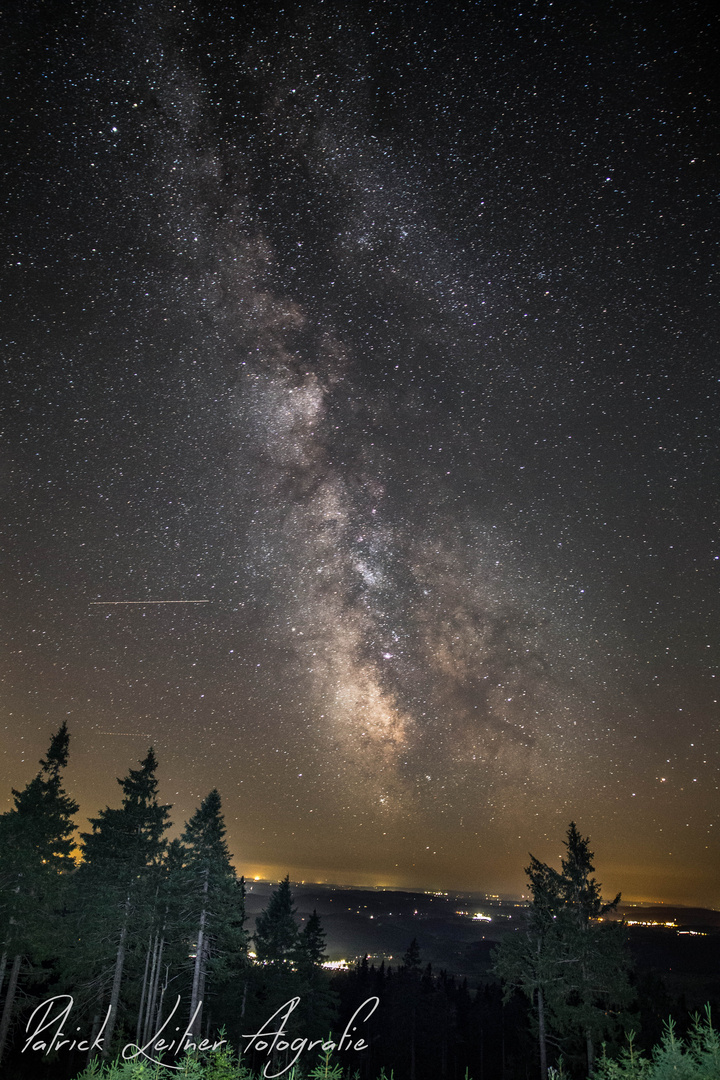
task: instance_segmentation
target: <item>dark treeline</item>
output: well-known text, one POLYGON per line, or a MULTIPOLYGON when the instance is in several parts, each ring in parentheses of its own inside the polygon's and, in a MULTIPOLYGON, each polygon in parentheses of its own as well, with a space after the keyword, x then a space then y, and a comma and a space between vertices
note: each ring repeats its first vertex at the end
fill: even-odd
MULTIPOLYGON (((186 1043, 225 1037, 257 1072, 268 1063, 268 1055, 247 1042, 291 999, 299 999, 283 1026, 288 1038, 337 1039, 357 1012, 356 1032, 369 1045, 360 1052, 341 1046, 337 1065, 359 1080, 394 1074, 396 1080, 523 1080, 543 1074, 563 1054, 568 1076, 587 1076, 601 1040, 618 1046, 626 1029, 641 1030, 637 1045, 653 1043, 670 1004, 661 984, 635 980, 625 958, 622 927, 599 918, 618 902, 602 903, 587 843, 571 824, 561 874, 533 859, 528 871, 533 898, 524 932, 510 935, 494 956, 495 979, 476 987, 423 963, 420 943, 411 941, 399 966, 374 965, 365 957, 350 970, 332 973, 325 969, 325 935, 318 915, 299 920, 288 877, 276 887, 251 936, 246 928, 244 879, 237 875, 227 846, 220 794, 211 790, 176 839, 169 841, 170 807, 159 802, 154 751, 119 781, 120 806, 101 810, 80 838, 80 862, 73 857, 74 816, 79 808, 63 787, 62 773, 68 761, 69 737, 64 724, 53 738, 36 776, 14 796, 14 808, 0 816, 0 1071, 9 1080, 75 1077, 94 1057, 111 1057, 130 1044, 144 1046, 167 1024, 166 1040, 187 1032, 186 1043), (380 1003, 374 1011, 362 1007, 376 997, 380 1003)), ((306 1075, 317 1060, 304 1057, 295 1075, 306 1075)), ((283 1057, 276 1054, 270 1072, 282 1069, 283 1057)))
POLYGON ((331 983, 340 1001, 342 1015, 349 1015, 373 994, 383 1003, 365 1027, 370 1032, 369 1049, 354 1062, 349 1054, 342 1058, 366 1080, 380 1076, 381 1069, 407 1080, 461 1079, 467 1075, 476 1080, 525 1078, 534 1056, 528 1025, 528 1013, 523 999, 517 994, 505 1005, 501 985, 493 982, 476 990, 470 990, 466 978, 458 979, 444 972, 434 973, 430 965, 422 965, 418 942, 413 940, 398 967, 374 966, 364 959, 351 971, 336 976, 331 983))
POLYGON ((68 761, 69 735, 63 723, 34 779, 21 791, 13 790, 15 808, 0 816, 0 920, 2 947, 0 966, 0 1052, 3 1076, 73 1076, 92 1056, 109 1057, 130 1043, 143 1047, 167 1021, 169 1033, 189 1031, 188 1041, 214 1040, 220 1030, 237 1044, 286 1000, 299 996, 290 1028, 325 1037, 337 1017, 337 1002, 321 965, 325 958, 323 928, 315 912, 300 929, 287 879, 280 884, 258 921, 252 943, 245 927, 245 886, 231 862, 219 792, 211 790, 184 828, 179 839, 169 841, 170 807, 159 802, 154 750, 119 782, 121 806, 102 809, 80 836, 80 862, 73 858, 74 815, 79 807, 63 788, 62 772, 68 761), (24 1049, 27 1039, 44 1020, 44 1030, 24 1049), (72 997, 72 1006, 61 1023, 60 1016, 72 997), (42 1010, 50 998, 58 999, 46 1013, 42 1010))

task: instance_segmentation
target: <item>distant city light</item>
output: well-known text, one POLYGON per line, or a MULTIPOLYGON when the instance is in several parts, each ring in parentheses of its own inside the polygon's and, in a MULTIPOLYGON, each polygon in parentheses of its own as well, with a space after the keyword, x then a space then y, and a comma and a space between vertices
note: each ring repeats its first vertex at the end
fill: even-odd
POLYGON ((657 927, 677 928, 677 921, 636 920, 626 920, 626 926, 657 927))

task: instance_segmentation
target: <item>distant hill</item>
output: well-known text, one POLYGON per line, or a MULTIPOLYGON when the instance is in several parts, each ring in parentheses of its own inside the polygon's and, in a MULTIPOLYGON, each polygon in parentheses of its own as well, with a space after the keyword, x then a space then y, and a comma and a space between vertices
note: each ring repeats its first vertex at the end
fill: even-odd
MULTIPOLYGON (((349 963, 367 954, 372 963, 397 966, 414 937, 419 942, 422 965, 432 964, 433 968, 473 978, 487 971, 489 950, 510 929, 520 913, 518 904, 481 894, 445 893, 440 894, 418 893, 396 890, 349 888, 309 884, 293 884, 292 891, 299 918, 306 918, 315 908, 320 916, 327 939, 327 952, 330 960, 346 959, 349 963), (473 917, 484 914, 482 920, 473 917)), ((254 919, 265 906, 275 885, 265 882, 249 882, 246 907, 252 932, 254 919)))
POLYGON ((620 905, 619 912, 627 921, 666 923, 664 922, 675 922, 679 927, 704 928, 720 928, 720 911, 706 908, 663 905, 646 906, 642 905, 620 905))
MULTIPOLYGON (((328 958, 350 963, 367 954, 373 964, 398 965, 413 938, 419 942, 422 964, 469 979, 473 986, 491 977, 491 952, 496 943, 522 922, 525 902, 474 893, 417 893, 398 890, 350 888, 312 884, 291 885, 299 919, 304 919, 317 909, 326 933, 328 958)), ((662 905, 625 905, 621 906, 617 914, 634 924, 630 929, 630 948, 639 970, 659 974, 675 994, 683 993, 695 1006, 720 994, 720 912, 711 909, 662 905)), ((247 906, 249 929, 253 931, 255 918, 266 905, 277 882, 248 882, 247 906)))

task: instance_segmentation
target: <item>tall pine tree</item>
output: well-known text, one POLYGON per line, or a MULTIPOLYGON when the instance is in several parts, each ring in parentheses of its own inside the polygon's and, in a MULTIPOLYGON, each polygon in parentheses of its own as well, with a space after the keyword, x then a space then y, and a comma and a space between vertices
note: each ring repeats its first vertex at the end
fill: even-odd
POLYGON ((621 923, 603 920, 605 915, 616 910, 621 898, 619 893, 612 901, 604 902, 601 896, 601 887, 594 877, 593 853, 589 848, 589 839, 581 836, 575 824, 571 822, 567 832, 566 856, 562 861, 562 872, 559 879, 562 910, 559 916, 568 978, 572 985, 566 994, 555 1001, 555 1024, 563 1032, 583 1032, 588 1075, 593 1073, 596 1045, 609 1035, 631 996, 627 975, 628 961, 625 950, 625 932, 621 923))
POLYGON ((533 898, 523 930, 507 936, 495 952, 495 972, 507 985, 506 997, 514 989, 520 989, 533 1005, 538 1034, 541 1079, 547 1078, 547 1044, 550 1039, 572 1050, 573 1041, 583 1039, 588 1075, 592 1074, 596 1043, 614 1027, 615 1019, 630 998, 622 923, 603 921, 604 916, 618 907, 620 894, 608 903, 602 900, 600 886, 592 875, 594 868, 588 839, 581 836, 575 824, 571 821, 565 843, 567 854, 563 860, 561 873, 531 856, 531 865, 526 869, 533 898))
POLYGON ((325 951, 326 937, 317 910, 314 909, 299 936, 298 951, 301 965, 309 964, 315 966, 319 966, 327 959, 325 951))
POLYGON ((297 993, 301 998, 297 1013, 297 1019, 300 1030, 315 1038, 323 1035, 333 1027, 337 1015, 338 997, 330 987, 329 973, 322 966, 327 957, 325 952, 326 936, 317 910, 312 911, 299 935, 297 951, 297 974, 298 978, 297 993))
POLYGON ((254 937, 257 960, 261 966, 255 972, 258 997, 266 1013, 271 1012, 284 1002, 295 996, 300 997, 300 1004, 290 1017, 288 1031, 305 1033, 313 1038, 325 1035, 334 1022, 337 1010, 337 997, 330 988, 327 973, 321 968, 325 956, 325 936, 318 913, 314 910, 301 932, 299 928, 288 875, 273 892, 266 908, 257 918, 254 937))
POLYGON ((168 845, 162 863, 157 869, 154 907, 148 929, 136 1031, 136 1043, 144 1046, 153 1032, 161 1029, 167 991, 180 972, 186 959, 189 917, 186 900, 187 884, 184 867, 185 851, 176 838, 168 845))
POLYGON ((244 929, 244 882, 238 881, 225 838, 226 831, 219 792, 213 789, 187 824, 181 839, 184 850, 184 861, 188 883, 188 906, 194 926, 193 932, 195 947, 193 962, 190 1009, 193 1035, 199 1036, 208 984, 215 990, 246 962, 247 938, 244 929))
POLYGON ((81 834, 83 861, 76 876, 77 891, 78 939, 80 968, 94 967, 94 989, 107 1000, 108 1015, 103 1036, 103 1057, 108 1055, 118 1019, 123 981, 128 955, 146 935, 153 917, 158 867, 165 847, 164 833, 169 823, 169 806, 158 802, 157 760, 151 747, 138 769, 130 769, 126 778, 117 780, 123 792, 122 806, 116 809, 106 808, 90 821, 92 832, 81 834))
POLYGON ((288 874, 272 894, 267 907, 257 918, 254 937, 257 960, 261 962, 275 964, 294 962, 297 958, 300 943, 298 927, 295 917, 296 911, 292 896, 288 874))
POLYGON ((547 1052, 548 1031, 547 1026, 548 998, 556 993, 561 995, 565 977, 561 962, 561 939, 556 922, 561 906, 559 873, 530 855, 531 861, 525 872, 528 877, 533 898, 522 929, 505 937, 494 953, 494 973, 505 983, 505 1003, 514 990, 520 990, 530 1001, 534 1011, 537 1028, 541 1080, 547 1080, 548 1073, 547 1052))
POLYGON ((2 922, 2 975, 9 963, 10 969, 0 1022, 0 1058, 3 1053, 12 1017, 16 994, 24 963, 38 963, 52 954, 57 935, 55 915, 60 905, 62 889, 68 872, 74 868, 72 853, 73 817, 79 806, 62 788, 61 770, 67 766, 69 743, 68 727, 64 723, 52 738, 46 758, 40 761, 40 770, 22 791, 12 790, 15 808, 0 816, 0 918, 2 922))

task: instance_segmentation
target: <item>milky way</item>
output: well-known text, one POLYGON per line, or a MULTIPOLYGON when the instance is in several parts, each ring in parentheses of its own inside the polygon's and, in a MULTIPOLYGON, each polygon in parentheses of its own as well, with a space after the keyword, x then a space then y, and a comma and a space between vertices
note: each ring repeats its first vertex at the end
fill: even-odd
POLYGON ((178 823, 214 783, 221 789, 238 864, 276 872, 432 886, 519 887, 528 848, 552 855, 572 816, 611 865, 612 885, 638 895, 711 899, 718 884, 699 868, 712 850, 717 789, 716 592, 718 557, 711 478, 717 466, 717 306, 710 282, 716 228, 717 137, 710 132, 708 27, 691 11, 649 25, 628 6, 594 18, 567 7, 429 12, 380 5, 360 14, 322 3, 295 8, 126 5, 98 13, 27 12, 13 29, 15 70, 6 367, 11 388, 7 592, 12 657, 6 692, 6 788, 29 775, 53 725, 67 717, 75 743, 71 771, 86 814, 112 799, 113 776, 135 762, 152 737, 178 823), (97 601, 207 599, 208 605, 150 610, 97 606, 97 601))

